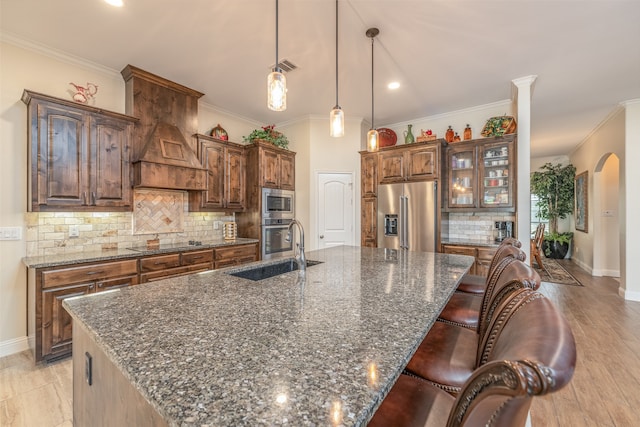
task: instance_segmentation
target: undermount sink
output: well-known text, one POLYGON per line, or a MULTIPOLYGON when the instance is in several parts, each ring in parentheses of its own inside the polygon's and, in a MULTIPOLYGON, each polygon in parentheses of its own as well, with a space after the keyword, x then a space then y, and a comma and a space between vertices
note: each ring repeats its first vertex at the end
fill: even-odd
MULTIPOLYGON (((292 271, 298 270, 298 263, 293 259, 288 259, 278 263, 258 266, 250 269, 234 272, 227 273, 227 274, 246 279, 257 281, 272 277, 292 271)), ((306 266, 309 267, 322 263, 322 261, 306 260, 306 266)))

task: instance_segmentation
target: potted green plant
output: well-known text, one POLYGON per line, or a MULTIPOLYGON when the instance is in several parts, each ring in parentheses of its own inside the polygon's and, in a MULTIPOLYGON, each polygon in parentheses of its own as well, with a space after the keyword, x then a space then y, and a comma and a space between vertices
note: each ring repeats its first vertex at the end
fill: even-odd
POLYGON ((281 148, 288 149, 288 140, 286 136, 282 133, 274 130, 275 125, 268 125, 262 127, 258 129, 253 130, 248 136, 243 136, 243 140, 246 142, 252 142, 256 140, 261 140, 266 141, 272 144, 281 148))
POLYGON ((546 163, 539 170, 532 173, 530 185, 532 194, 538 197, 537 205, 540 218, 549 220, 549 232, 544 236, 543 249, 547 257, 554 258, 564 258, 568 250, 573 234, 572 232, 558 233, 558 220, 564 218, 574 210, 574 184, 576 168, 571 164, 566 165, 546 163))

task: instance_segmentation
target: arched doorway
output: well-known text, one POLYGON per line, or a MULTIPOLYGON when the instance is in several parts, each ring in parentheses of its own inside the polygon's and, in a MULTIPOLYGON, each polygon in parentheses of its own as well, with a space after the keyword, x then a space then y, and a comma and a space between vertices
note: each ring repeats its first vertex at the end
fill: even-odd
POLYGON ((614 153, 607 153, 601 157, 594 170, 594 189, 593 193, 594 201, 592 206, 594 234, 593 241, 593 276, 605 276, 620 277, 620 235, 619 184, 620 180, 619 159, 614 153))

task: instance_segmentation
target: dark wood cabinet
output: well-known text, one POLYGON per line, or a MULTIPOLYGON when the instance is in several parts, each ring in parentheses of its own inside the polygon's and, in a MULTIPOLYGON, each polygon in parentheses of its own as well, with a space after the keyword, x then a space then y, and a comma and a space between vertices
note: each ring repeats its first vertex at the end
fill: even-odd
POLYGON ((445 209, 451 212, 460 211, 494 211, 515 212, 515 202, 517 169, 516 164, 516 135, 505 135, 507 136, 485 138, 453 144, 448 147, 445 161, 447 166, 447 189, 444 203, 445 209))
POLYGON ((489 267, 492 259, 497 249, 497 247, 461 245, 456 245, 442 244, 442 253, 464 255, 475 257, 475 263, 470 267, 469 274, 487 277, 489 272, 489 267))
POLYGON ((264 187, 289 190, 295 190, 295 153, 291 151, 277 147, 272 144, 261 141, 254 141, 249 145, 245 146, 247 151, 247 184, 256 188, 264 187))
POLYGON ((203 135, 197 135, 198 141, 198 158, 207 170, 207 190, 199 192, 190 192, 189 199, 189 210, 194 211, 232 211, 237 212, 245 210, 246 190, 246 158, 243 145, 219 140, 203 135))
POLYGON ((379 152, 379 165, 378 170, 380 183, 390 183, 408 181, 421 181, 437 179, 439 174, 439 166, 438 161, 440 153, 438 144, 433 144, 425 146, 413 146, 414 144, 396 147, 392 150, 379 152))
POLYGON ((130 146, 135 118, 25 90, 22 99, 28 107, 29 173, 28 211, 119 211, 132 209, 132 197, 130 175, 130 146))
POLYGON ((377 197, 378 175, 377 170, 378 162, 376 153, 366 153, 361 156, 361 173, 362 177, 361 196, 365 198, 377 197))
POLYGON ((62 302, 66 298, 127 286, 136 285, 138 281, 137 259, 130 260, 51 268, 37 269, 29 272, 29 295, 33 302, 29 309, 29 331, 34 334, 34 355, 36 361, 51 360, 66 356, 71 353, 72 325, 72 319, 63 307, 62 302))
POLYGON ((233 246, 216 248, 214 256, 214 268, 217 269, 225 267, 241 265, 242 264, 259 260, 258 259, 258 249, 257 244, 248 244, 244 245, 235 245, 233 246))
POLYGON ((368 247, 377 247, 377 198, 364 198, 361 202, 361 246, 368 247))
POLYGON ((140 279, 141 283, 145 283, 159 280, 213 269, 213 260, 214 258, 213 249, 206 249, 206 250, 151 256, 140 259, 140 279))

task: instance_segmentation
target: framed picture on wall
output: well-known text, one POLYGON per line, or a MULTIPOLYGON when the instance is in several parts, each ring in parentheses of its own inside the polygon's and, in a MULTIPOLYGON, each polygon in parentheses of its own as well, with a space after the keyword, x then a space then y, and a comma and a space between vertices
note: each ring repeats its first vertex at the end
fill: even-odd
POLYGON ((576 175, 575 182, 575 229, 587 233, 588 233, 588 170, 576 175))

